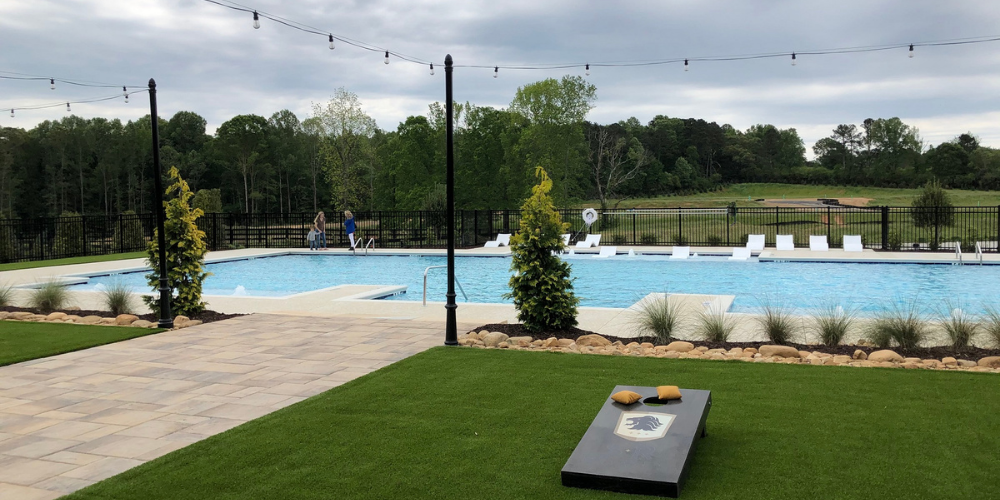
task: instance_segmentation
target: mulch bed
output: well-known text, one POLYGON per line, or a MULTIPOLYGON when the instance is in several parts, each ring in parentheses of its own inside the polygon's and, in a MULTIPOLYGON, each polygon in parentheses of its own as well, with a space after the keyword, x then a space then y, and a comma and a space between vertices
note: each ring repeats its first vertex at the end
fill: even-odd
MULTIPOLYGON (((504 333, 511 337, 528 336, 535 340, 545 340, 552 337, 574 339, 582 335, 594 334, 603 336, 612 342, 619 341, 626 345, 632 342, 647 342, 659 345, 663 343, 651 336, 625 338, 599 334, 574 327, 566 330, 535 332, 528 332, 522 324, 515 323, 511 324, 487 324, 474 329, 476 332, 484 330, 504 333)), ((904 357, 918 357, 924 359, 941 359, 948 356, 960 359, 975 361, 988 356, 1000 356, 1000 349, 989 349, 972 347, 956 352, 953 348, 945 346, 927 348, 907 349, 893 348, 892 350, 904 357)), ((827 346, 816 344, 807 344, 787 343, 798 350, 811 352, 815 351, 837 355, 852 355, 857 350, 861 350, 868 354, 881 348, 852 345, 827 346)), ((760 346, 774 344, 770 342, 712 342, 699 340, 691 342, 697 346, 705 346, 711 349, 721 348, 728 350, 734 348, 760 348, 760 346)))
MULTIPOLYGON (((223 320, 244 315, 242 314, 228 314, 207 310, 188 318, 192 320, 199 320, 206 323, 223 320)), ((104 317, 116 317, 108 311, 90 310, 58 310, 54 312, 63 312, 69 315, 76 315, 81 317, 93 315, 104 317)), ((2 306, 0 311, 11 312, 30 312, 34 314, 49 314, 38 309, 9 306, 2 306)), ((140 319, 156 323, 159 318, 159 314, 150 313, 146 314, 136 315, 140 319)))

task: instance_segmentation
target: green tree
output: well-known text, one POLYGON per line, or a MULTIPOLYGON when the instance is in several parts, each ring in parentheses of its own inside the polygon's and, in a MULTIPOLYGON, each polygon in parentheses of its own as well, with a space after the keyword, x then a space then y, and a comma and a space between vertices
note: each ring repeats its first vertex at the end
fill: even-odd
POLYGON ((222 124, 217 132, 219 151, 223 154, 228 166, 240 174, 243 182, 243 192, 244 210, 249 214, 252 210, 251 204, 256 190, 255 182, 260 169, 259 160, 265 150, 268 127, 267 119, 257 115, 239 115, 222 124))
POLYGON ((951 226, 954 219, 954 208, 947 193, 937 179, 933 179, 925 185, 923 190, 912 202, 912 216, 915 226, 922 228, 940 226, 951 226))
POLYGON ((357 207, 369 198, 370 184, 365 181, 373 178, 375 165, 372 140, 379 131, 375 120, 365 113, 357 95, 341 87, 336 90, 333 97, 324 105, 313 103, 313 116, 319 119, 316 124, 323 139, 320 153, 335 205, 340 208, 348 208, 357 207))
MULTIPOLYGON (((170 306, 174 314, 195 315, 203 311, 206 304, 201 300, 203 280, 210 274, 204 271, 204 256, 208 252, 204 241, 205 233, 197 227, 196 221, 203 213, 201 209, 189 207, 190 198, 194 196, 188 185, 181 177, 176 167, 170 167, 169 178, 174 182, 166 190, 166 195, 172 198, 165 202, 166 215, 165 228, 167 281, 169 286, 175 293, 170 306)), ((158 310, 160 305, 159 286, 159 260, 158 235, 154 231, 154 236, 147 248, 147 262, 153 271, 146 275, 147 281, 154 291, 153 297, 144 296, 143 301, 154 310, 158 310)))
POLYGON ((513 299, 520 320, 528 331, 563 330, 576 325, 577 304, 579 300, 572 291, 573 287, 570 265, 555 254, 564 248, 561 235, 567 231, 569 224, 562 221, 549 194, 552 188, 552 181, 542 167, 536 167, 536 176, 539 182, 532 189, 532 194, 523 205, 519 232, 511 238, 512 268, 514 273, 509 282, 511 292, 504 297, 513 299))
POLYGON ((83 230, 83 219, 79 213, 67 211, 61 213, 57 223, 55 235, 55 251, 60 254, 67 256, 82 255, 85 244, 83 230))

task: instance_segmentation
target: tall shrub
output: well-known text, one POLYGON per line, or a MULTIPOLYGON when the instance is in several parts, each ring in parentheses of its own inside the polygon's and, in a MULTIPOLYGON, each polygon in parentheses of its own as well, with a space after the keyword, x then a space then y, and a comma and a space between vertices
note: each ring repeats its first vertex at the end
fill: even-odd
POLYGON ((83 253, 84 243, 83 236, 83 219, 79 213, 69 211, 65 211, 61 213, 56 226, 55 239, 55 251, 60 254, 79 255, 83 253))
POLYGON ((923 190, 911 203, 913 209, 911 212, 914 223, 916 227, 952 226, 954 218, 954 208, 949 196, 942 187, 938 180, 932 179, 925 185, 923 190))
POLYGON ((569 224, 562 221, 549 194, 553 183, 543 168, 536 167, 536 176, 540 181, 532 189, 532 194, 523 204, 519 232, 511 238, 512 268, 514 273, 509 282, 511 290, 505 297, 512 298, 520 321, 530 331, 567 329, 577 324, 576 316, 579 299, 574 295, 569 264, 555 254, 564 247, 561 235, 568 231, 569 224))
MULTIPOLYGON (((188 185, 181 177, 176 167, 170 167, 169 176, 173 183, 166 190, 167 197, 174 196, 165 203, 166 211, 165 231, 167 268, 167 282, 174 292, 171 307, 173 313, 191 316, 204 310, 205 304, 201 299, 203 280, 209 275, 204 270, 204 257, 207 252, 203 232, 196 226, 196 219, 204 214, 201 209, 192 209, 188 203, 193 194, 188 185)), ((154 231, 154 237, 147 247, 147 261, 153 270, 145 276, 155 295, 142 298, 153 310, 158 310, 160 305, 159 292, 159 259, 158 236, 154 231)))
POLYGON ((124 251, 132 251, 144 248, 146 244, 143 228, 140 218, 131 210, 127 210, 119 216, 120 224, 115 227, 114 242, 115 245, 121 244, 124 251))

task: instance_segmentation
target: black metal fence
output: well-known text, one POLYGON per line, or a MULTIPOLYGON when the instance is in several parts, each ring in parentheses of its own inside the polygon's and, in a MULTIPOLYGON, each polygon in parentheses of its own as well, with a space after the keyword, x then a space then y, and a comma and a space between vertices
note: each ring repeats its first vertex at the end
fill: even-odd
MULTIPOLYGON (((810 235, 826 235, 831 247, 841 247, 845 235, 861 235, 865 248, 902 251, 953 251, 957 244, 966 252, 973 252, 977 244, 983 252, 999 252, 1000 207, 968 207, 915 209, 910 207, 862 207, 828 206, 824 207, 769 207, 739 208, 734 211, 724 208, 674 208, 603 211, 588 232, 602 234, 602 244, 635 245, 682 245, 727 247, 744 245, 749 234, 764 234, 767 246, 775 246, 776 235, 793 235, 796 246, 807 247, 810 235)), ((89 216, 0 220, 0 263, 142 251, 153 235, 155 220, 154 214, 89 216)), ((275 214, 235 214, 211 213, 197 220, 210 250, 241 248, 302 248, 308 246, 306 236, 315 218, 313 213, 275 214)), ((359 245, 373 243, 376 248, 446 248, 446 217, 443 211, 375 211, 355 213, 359 245)), ((500 233, 515 233, 520 225, 520 210, 465 210, 456 212, 456 245, 462 247, 480 246, 500 233)), ((327 221, 327 245, 333 247, 347 247, 342 214, 332 214, 327 221)), ((581 209, 560 209, 560 214, 575 236, 585 231, 581 209)))

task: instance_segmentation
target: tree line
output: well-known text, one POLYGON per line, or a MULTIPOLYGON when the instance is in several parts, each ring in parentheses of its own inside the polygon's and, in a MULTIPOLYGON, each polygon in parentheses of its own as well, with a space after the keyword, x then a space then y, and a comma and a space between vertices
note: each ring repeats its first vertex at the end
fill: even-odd
MULTIPOLYGON (((518 89, 507 109, 455 103, 456 205, 460 209, 515 208, 530 194, 535 168, 541 165, 552 177, 554 203, 564 206, 584 200, 597 200, 603 208, 614 207, 624 199, 704 192, 734 182, 773 182, 916 187, 935 177, 946 187, 1000 189, 1000 151, 981 146, 971 133, 926 150, 917 130, 897 118, 864 120, 860 125, 842 124, 814 145, 815 161, 805 161, 805 145, 795 129, 762 124, 744 130, 699 119, 657 116, 644 125, 634 118, 606 125, 589 122, 585 117, 596 103, 596 88, 579 76, 533 82, 518 89)), ((290 213, 323 210, 436 210, 445 206, 445 113, 442 103, 431 104, 426 115, 408 117, 393 130, 384 130, 364 111, 357 95, 341 87, 328 102, 314 104, 310 117, 302 119, 285 109, 268 116, 238 115, 220 125, 213 136, 206 133, 206 120, 194 112, 182 111, 159 121, 162 170, 175 166, 197 193, 192 203, 207 211, 290 213)), ((150 116, 129 122, 73 116, 41 123, 32 129, 0 128, 0 212, 6 217, 52 216, 67 212, 94 214, 140 213, 152 210, 152 157, 150 116)))

